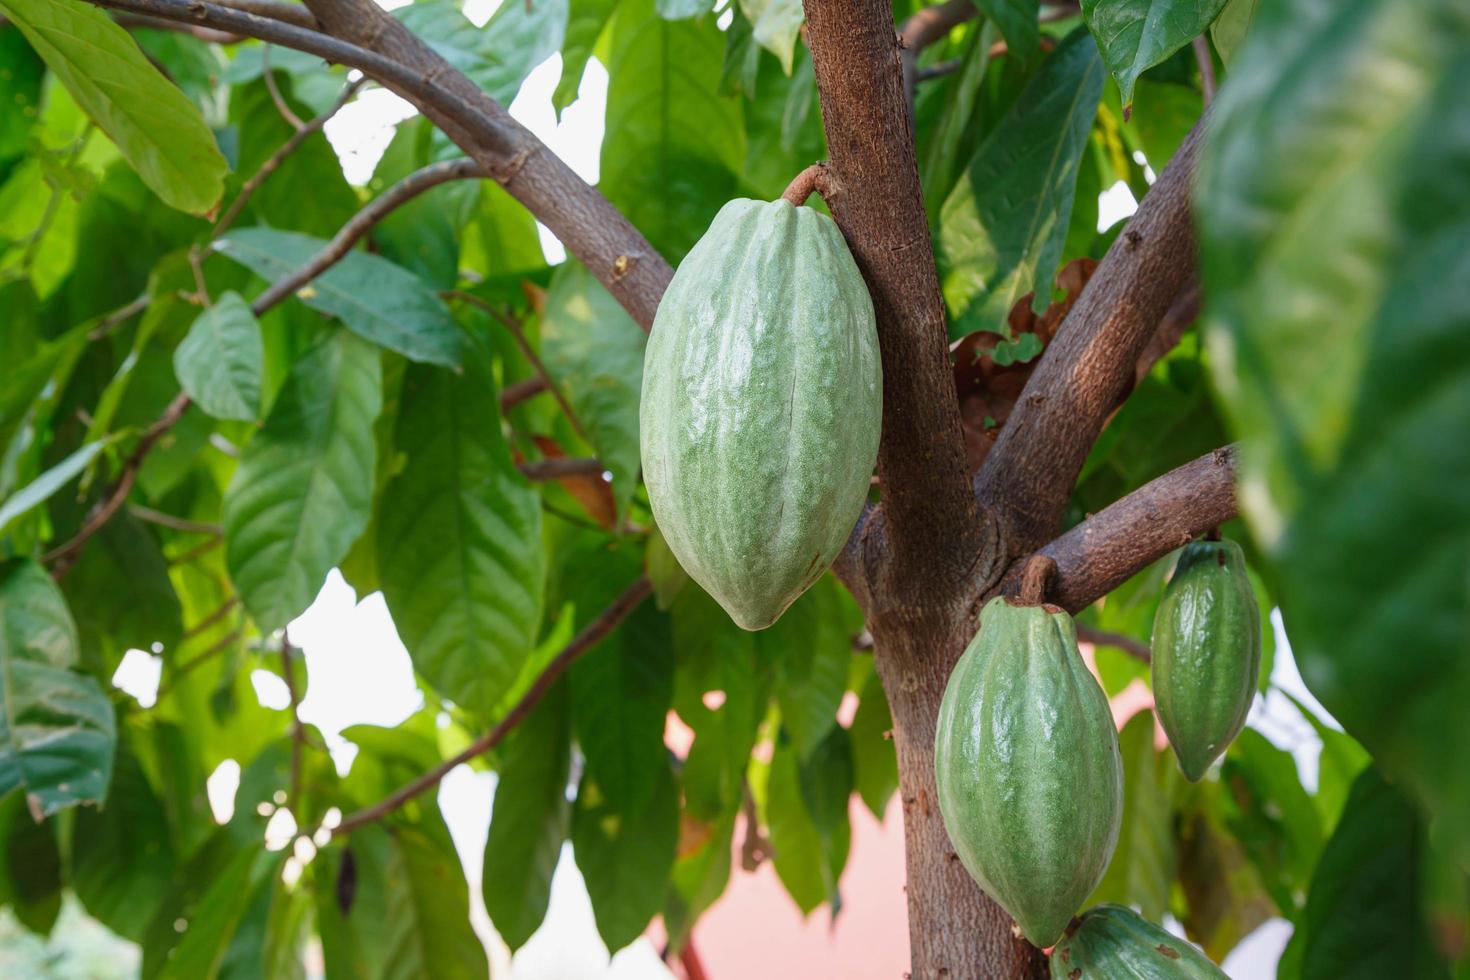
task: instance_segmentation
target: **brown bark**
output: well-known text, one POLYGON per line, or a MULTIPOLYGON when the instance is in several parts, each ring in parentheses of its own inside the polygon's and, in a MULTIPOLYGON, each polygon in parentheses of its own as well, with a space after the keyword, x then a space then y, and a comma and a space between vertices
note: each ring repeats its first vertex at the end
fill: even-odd
POLYGON ((974 564, 992 535, 992 523, 976 505, 969 486, 957 403, 952 396, 945 317, 921 194, 890 6, 881 0, 806 0, 808 35, 830 153, 829 168, 841 191, 828 203, 869 287, 874 302, 883 366, 883 422, 878 471, 884 492, 882 508, 868 525, 887 535, 888 561, 866 573, 880 579, 878 592, 887 604, 920 616, 925 606, 943 607, 945 594, 977 571, 974 564))
POLYGON ((1168 310, 1195 273, 1194 245, 1189 202, 1196 159, 1209 116, 1198 123, 1141 202, 1140 207, 1106 255, 1031 376, 1019 402, 976 477, 976 491, 981 500, 996 510, 1005 526, 1012 554, 1020 555, 1039 547, 1058 532, 1078 473, 1105 422, 1133 384, 1136 364, 1168 310))

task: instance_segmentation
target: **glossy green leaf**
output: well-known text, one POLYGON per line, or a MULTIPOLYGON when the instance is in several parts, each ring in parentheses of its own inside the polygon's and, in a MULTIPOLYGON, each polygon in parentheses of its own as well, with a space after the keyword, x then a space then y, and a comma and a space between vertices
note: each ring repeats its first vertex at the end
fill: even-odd
POLYGON ((94 678, 71 672, 78 659, 76 628, 62 594, 41 565, 18 558, 0 565, 0 797, 20 787, 36 820, 78 804, 104 801, 111 774, 116 731, 112 705, 94 678))
POLYGON ((1124 769, 1124 803, 1119 840, 1104 876, 1083 907, 1110 902, 1135 906, 1147 920, 1158 922, 1169 908, 1169 898, 1175 870, 1175 849, 1172 804, 1173 789, 1177 779, 1177 767, 1169 753, 1155 751, 1155 719, 1152 710, 1139 711, 1118 734, 1124 769))
POLYGON ((733 194, 744 157, 744 141, 739 100, 718 94, 723 38, 712 18, 670 22, 658 16, 652 0, 622 0, 610 27, 606 127, 599 187, 668 260, 677 262, 705 230, 717 211, 733 194))
POLYGON ((559 384, 604 467, 612 474, 612 491, 620 512, 625 511, 639 473, 639 409, 646 335, 601 284, 580 263, 568 262, 554 276, 542 315, 542 357, 551 376, 559 384))
MULTIPOLYGON (((463 342, 446 305, 417 276, 383 258, 355 250, 295 294, 310 307, 340 318, 344 325, 367 340, 402 354, 412 360, 454 367, 460 363, 463 342)), ((246 228, 233 231, 215 244, 216 249, 270 281, 278 280, 305 264, 327 243, 306 235, 265 228, 246 228)))
POLYGON ((652 790, 640 805, 629 809, 615 805, 589 774, 583 778, 573 811, 571 832, 576 862, 584 878, 598 930, 609 950, 615 952, 637 939, 663 904, 679 834, 679 788, 666 763, 655 773, 652 790))
POLYGON ((236 292, 230 291, 220 296, 215 305, 201 313, 185 338, 175 350, 173 361, 176 374, 185 393, 209 415, 222 419, 255 420, 260 414, 264 352, 259 325, 248 304, 236 292))
POLYGON ((544 574, 540 498, 516 470, 501 432, 496 385, 487 363, 477 354, 470 355, 463 375, 424 365, 410 366, 403 383, 395 442, 407 460, 384 492, 378 518, 377 551, 379 578, 394 621, 418 671, 445 697, 473 710, 488 714, 515 680, 538 635, 544 574))
POLYGON ((938 239, 942 288, 951 315, 950 334, 953 339, 978 330, 1007 332, 1006 318, 1017 301, 1034 290, 1033 308, 1039 312, 1047 307, 1073 204, 1077 174, 1103 89, 1104 69, 1092 39, 1079 28, 1049 56, 1005 116, 981 145, 941 208, 938 239))
POLYGON ((1470 478, 1470 442, 1448 435, 1470 429, 1470 262, 1470 193, 1464 161, 1470 149, 1462 95, 1470 86, 1470 12, 1453 0, 1333 4, 1292 1, 1262 6, 1222 93, 1198 187, 1211 362, 1242 446, 1241 501, 1257 542, 1275 564, 1281 608, 1305 682, 1332 715, 1372 753, 1383 772, 1451 828, 1462 864, 1470 860, 1470 728, 1460 723, 1470 696, 1470 590, 1470 501, 1454 489, 1470 478))
POLYGON ((174 932, 182 925, 182 934, 156 972, 149 971, 145 960, 144 977, 148 980, 192 980, 215 975, 225 958, 242 920, 246 915, 255 890, 265 878, 280 866, 280 859, 256 844, 238 849, 210 882, 202 894, 174 924, 174 932))
MULTIPOLYGON (((951 98, 945 100, 926 146, 921 171, 926 209, 931 224, 937 224, 941 207, 955 186, 962 142, 973 134, 977 102, 990 65, 990 50, 996 39, 994 26, 987 20, 975 31, 952 82, 953 92, 951 98)), ((997 5, 1005 5, 1002 0, 997 0, 997 5)))
POLYGON ((672 695, 673 658, 669 619, 646 602, 634 610, 614 632, 576 662, 571 669, 572 704, 578 743, 586 760, 586 772, 596 780, 603 796, 625 813, 637 812, 657 790, 661 774, 667 769, 667 750, 662 739, 672 695))
MULTIPOLYGON (((0 163, 8 161, 25 151, 28 138, 39 115, 45 65, 18 30, 0 32, 0 103, 10 107, 10 111, 0 116, 0 163)), ((5 171, 0 167, 0 176, 5 171)))
POLYGON ((130 36, 100 9, 64 0, 4 0, 0 4, 34 48, 96 124, 112 140, 141 178, 168 206, 195 213, 206 213, 219 201, 228 167, 198 109, 150 63, 130 36))
POLYGON ((247 445, 224 498, 223 520, 226 538, 226 558, 231 577, 253 619, 262 630, 279 629, 304 610, 316 596, 328 572, 343 557, 369 520, 376 448, 372 426, 381 406, 380 351, 345 331, 337 331, 305 355, 292 370, 261 432, 247 445))
POLYGON ((1109 69, 1118 82, 1125 108, 1132 104, 1134 83, 1145 70, 1159 64, 1205 31, 1225 4, 1226 0, 1082 0, 1083 15, 1109 69))
POLYGON ((1216 50, 1225 64, 1230 65, 1244 40, 1260 0, 1227 0, 1210 29, 1210 34, 1216 50))
POLYGON ((568 793, 571 754, 569 705, 564 685, 558 685, 504 743, 483 865, 482 888, 486 909, 500 936, 514 951, 524 945, 541 925, 549 905, 552 879, 569 829, 571 809, 568 793))
POLYGON ((1413 806, 1371 767, 1355 781, 1340 824, 1327 845, 1314 875, 1299 929, 1302 980, 1355 980, 1390 976, 1408 978, 1448 978, 1449 973, 1434 951, 1421 903, 1421 864, 1427 855, 1428 837, 1413 806))

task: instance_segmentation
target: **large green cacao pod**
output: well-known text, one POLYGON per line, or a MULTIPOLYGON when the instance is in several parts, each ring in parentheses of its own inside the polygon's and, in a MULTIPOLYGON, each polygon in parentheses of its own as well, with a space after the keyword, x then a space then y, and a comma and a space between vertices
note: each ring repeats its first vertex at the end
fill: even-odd
POLYGON ((766 628, 825 571, 846 542, 864 504, 877 452, 881 417, 881 369, 873 306, 860 273, 834 221, 815 210, 786 203, 736 200, 727 204, 679 267, 659 305, 646 353, 640 416, 643 473, 656 522, 680 565, 747 630, 766 628))
POLYGON ((1104 904, 1089 910, 1052 951, 1050 965, 1053 980, 1228 980, 1227 976, 1197 948, 1120 905, 1104 904))
POLYGON ((984 607, 979 631, 952 672, 940 707, 935 749, 938 800, 947 831, 961 861, 982 888, 1014 917, 1027 939, 1042 948, 1055 942, 1103 875, 1119 836, 1124 779, 1117 735, 1106 696, 1081 659, 1072 618, 1056 607, 1015 605, 999 596, 984 607))
POLYGON ((1257 686, 1261 654, 1261 626, 1258 606, 1247 573, 1243 553, 1237 543, 1224 540, 1193 542, 1183 550, 1155 617, 1152 644, 1152 679, 1159 715, 1184 774, 1192 781, 1199 780, 1243 728, 1257 686))

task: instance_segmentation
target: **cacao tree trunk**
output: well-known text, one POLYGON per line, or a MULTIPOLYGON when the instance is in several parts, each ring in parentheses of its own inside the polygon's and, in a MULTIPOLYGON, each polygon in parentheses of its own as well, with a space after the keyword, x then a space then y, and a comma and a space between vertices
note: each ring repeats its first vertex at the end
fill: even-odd
POLYGON ((884 625, 881 620, 873 626, 876 664, 892 711, 904 821, 912 978, 916 980, 1024 980, 1048 976, 1046 956, 1014 932, 1012 918, 979 889, 959 860, 945 830, 937 802, 933 762, 937 714, 948 675, 973 633, 973 627, 946 622, 947 617, 931 614, 919 621, 884 625))

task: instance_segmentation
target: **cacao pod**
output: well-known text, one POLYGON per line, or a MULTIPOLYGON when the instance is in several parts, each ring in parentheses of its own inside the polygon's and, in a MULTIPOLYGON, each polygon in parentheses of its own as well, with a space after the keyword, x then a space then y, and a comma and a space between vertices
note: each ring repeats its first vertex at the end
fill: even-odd
POLYGON ((640 417, 643 473, 655 519, 679 564, 746 630, 764 629, 821 576, 843 547, 861 511, 876 458, 881 420, 881 369, 873 306, 860 272, 833 220, 819 212, 787 203, 737 200, 727 203, 679 267, 659 305, 646 351, 640 417))
POLYGON ((1152 679, 1159 716, 1184 774, 1192 781, 1198 781, 1240 732, 1245 723, 1257 686, 1261 655, 1261 627, 1259 611, 1240 546, 1233 541, 1197 541, 1184 548, 1156 614, 1152 642, 1152 679))
POLYGON ((1050 967, 1053 980, 1227 980, 1228 976, 1194 946, 1141 917, 1123 905, 1105 904, 1089 910, 1056 946, 1051 953, 1050 967))
POLYGON ((1119 836, 1124 778, 1117 734, 1106 696, 1080 657, 1073 619, 1057 607, 1017 605, 1000 596, 983 607, 980 629, 952 671, 940 708, 935 749, 938 800, 947 831, 961 861, 980 886, 1014 918, 1029 941, 1044 948, 1056 941, 1103 875, 1119 836))

